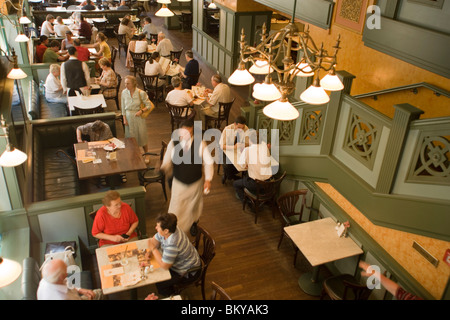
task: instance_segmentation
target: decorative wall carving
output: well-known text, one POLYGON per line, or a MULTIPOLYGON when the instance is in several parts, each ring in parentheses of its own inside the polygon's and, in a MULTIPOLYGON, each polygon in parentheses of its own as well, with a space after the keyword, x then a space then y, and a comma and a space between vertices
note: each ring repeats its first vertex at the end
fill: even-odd
POLYGON ((294 140, 295 130, 296 120, 292 120, 294 121, 278 121, 279 139, 280 146, 281 145, 292 145, 294 140))
POLYGON ((325 113, 326 109, 324 105, 320 107, 310 108, 305 108, 303 114, 298 144, 306 144, 310 145, 312 144, 316 145, 320 144, 322 135, 323 127, 323 122, 325 117, 325 113))

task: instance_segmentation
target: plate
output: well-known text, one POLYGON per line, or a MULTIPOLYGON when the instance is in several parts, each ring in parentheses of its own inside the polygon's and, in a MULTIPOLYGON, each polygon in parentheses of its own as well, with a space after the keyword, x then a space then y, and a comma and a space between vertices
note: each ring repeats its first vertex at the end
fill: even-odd
POLYGON ((102 148, 106 151, 113 151, 118 148, 114 145, 109 144, 105 146, 102 148))

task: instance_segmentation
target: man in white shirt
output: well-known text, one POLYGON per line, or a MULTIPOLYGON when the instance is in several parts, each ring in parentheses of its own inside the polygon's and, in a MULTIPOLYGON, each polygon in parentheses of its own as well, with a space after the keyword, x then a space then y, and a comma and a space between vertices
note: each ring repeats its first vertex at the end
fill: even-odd
POLYGON ((168 212, 175 214, 178 219, 178 226, 182 231, 186 233, 190 230, 192 235, 195 235, 197 223, 203 211, 203 192, 209 193, 214 171, 214 162, 208 149, 205 141, 202 141, 201 135, 194 135, 194 122, 191 120, 186 120, 181 125, 181 129, 174 131, 173 137, 169 143, 160 168, 165 173, 167 177, 173 176, 172 189, 171 197, 168 212), (203 176, 202 169, 204 169, 204 183, 203 176))
POLYGON ((233 186, 235 188, 236 196, 239 200, 243 201, 244 195, 244 188, 247 188, 251 193, 256 193, 258 187, 256 180, 264 181, 269 179, 272 177, 271 158, 269 148, 265 142, 258 143, 258 138, 255 130, 250 130, 248 136, 249 142, 249 146, 244 149, 238 161, 239 164, 247 167, 247 172, 242 179, 236 180, 234 181, 233 186))
POLYGON ((58 16, 56 19, 57 23, 53 26, 55 32, 58 37, 62 37, 64 38, 66 37, 66 33, 67 31, 71 31, 68 26, 65 25, 61 16, 58 16))
POLYGON ((228 85, 222 83, 222 79, 220 75, 216 74, 211 77, 211 83, 214 89, 215 90, 207 89, 206 88, 205 92, 212 95, 207 97, 205 103, 203 107, 198 107, 197 111, 199 119, 202 121, 203 130, 205 130, 206 125, 205 123, 206 115, 216 118, 218 117, 219 107, 219 103, 228 103, 232 101, 231 91, 228 85))
POLYGON ((67 97, 64 91, 59 78, 60 74, 60 65, 56 64, 50 64, 49 74, 46 79, 45 86, 45 97, 48 102, 57 103, 63 103, 67 104, 67 97))
POLYGON ((46 263, 42 271, 42 277, 37 292, 37 296, 38 300, 101 300, 103 295, 101 289, 90 290, 79 288, 69 288, 67 284, 67 267, 64 261, 59 259, 55 259, 46 263))
POLYGON ((185 106, 187 105, 192 106, 193 104, 193 98, 192 93, 188 93, 188 92, 182 89, 182 81, 180 77, 173 77, 172 76, 171 83, 174 88, 174 90, 172 90, 167 94, 166 98, 166 102, 172 105, 177 106, 185 106))
POLYGON ((161 33, 158 33, 158 42, 157 46, 156 51, 159 52, 162 57, 169 57, 170 55, 170 51, 174 51, 173 46, 170 40, 170 39, 165 38, 165 34, 163 32, 159 32, 161 33))
POLYGON ((246 124, 246 119, 242 116, 238 116, 233 123, 225 127, 221 135, 219 142, 219 147, 224 151, 223 160, 223 167, 224 173, 222 177, 222 184, 224 184, 227 179, 234 180, 238 179, 237 175, 239 172, 229 159, 226 158, 225 151, 230 150, 237 152, 240 147, 241 150, 249 145, 247 133, 249 129, 246 124))

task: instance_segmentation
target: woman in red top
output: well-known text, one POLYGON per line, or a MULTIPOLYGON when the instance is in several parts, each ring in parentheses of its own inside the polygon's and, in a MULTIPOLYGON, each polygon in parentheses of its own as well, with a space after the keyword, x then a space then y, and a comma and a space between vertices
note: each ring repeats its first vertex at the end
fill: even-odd
POLYGON ((92 30, 90 24, 86 21, 82 15, 80 15, 79 35, 80 36, 84 36, 89 43, 91 42, 92 30))
POLYGON ((92 235, 99 240, 99 246, 119 244, 125 242, 138 240, 135 230, 139 223, 138 218, 135 213, 129 205, 121 201, 120 194, 116 191, 108 191, 105 196, 102 202, 105 205, 99 209, 95 217, 92 229, 92 235))

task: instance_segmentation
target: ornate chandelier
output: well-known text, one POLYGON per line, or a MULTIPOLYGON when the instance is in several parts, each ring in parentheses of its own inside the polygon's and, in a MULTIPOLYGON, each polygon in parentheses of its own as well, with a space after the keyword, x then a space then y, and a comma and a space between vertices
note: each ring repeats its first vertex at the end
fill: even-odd
POLYGON ((295 89, 295 77, 314 77, 312 85, 300 95, 300 99, 307 103, 315 105, 329 103, 329 97, 325 90, 332 91, 342 90, 344 86, 335 73, 336 59, 340 42, 339 37, 331 55, 323 47, 323 43, 319 49, 309 33, 309 28, 305 31, 299 31, 294 22, 296 4, 295 0, 293 13, 291 22, 282 29, 270 35, 268 35, 265 23, 262 28, 261 42, 255 47, 246 44, 244 30, 242 29, 240 42, 240 61, 237 70, 229 77, 228 82, 233 85, 243 86, 252 84, 256 79, 250 74, 266 74, 264 83, 255 85, 253 89, 253 98, 264 101, 274 101, 263 109, 264 114, 271 118, 279 120, 294 120, 299 116, 299 112, 288 100, 288 96, 292 94, 295 89), (302 54, 301 58, 297 64, 292 58, 292 51, 296 51, 302 54), (328 73, 322 80, 318 79, 321 70, 328 73), (245 66, 249 61, 253 64, 248 71, 245 66), (279 67, 276 63, 281 60, 283 65, 279 67))

